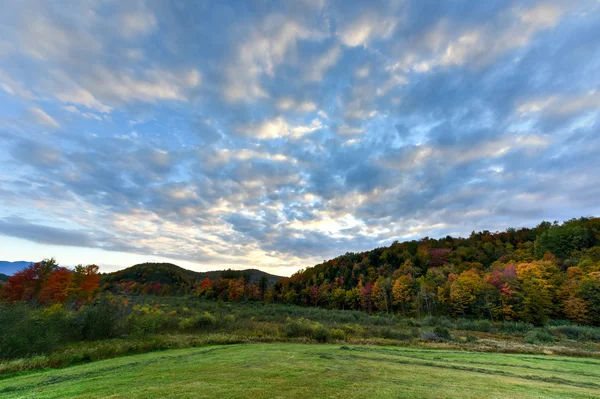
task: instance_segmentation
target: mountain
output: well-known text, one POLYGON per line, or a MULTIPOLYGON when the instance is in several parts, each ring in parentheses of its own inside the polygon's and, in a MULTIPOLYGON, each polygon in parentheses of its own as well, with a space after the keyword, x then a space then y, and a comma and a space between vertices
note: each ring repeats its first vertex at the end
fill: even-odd
POLYGON ((108 289, 119 283, 127 282, 140 284, 159 283, 162 285, 169 285, 178 290, 185 290, 185 287, 190 287, 196 282, 200 282, 207 278, 214 280, 220 278, 235 279, 243 277, 250 282, 258 283, 262 277, 266 277, 270 285, 280 280, 280 276, 273 275, 256 269, 236 270, 225 270, 202 272, 197 272, 180 267, 170 263, 141 263, 122 270, 102 275, 102 284, 108 289))
POLYGON ((30 265, 35 262, 23 261, 16 261, 12 262, 8 261, 0 261, 0 273, 7 275, 11 275, 18 271, 23 269, 26 267, 30 266, 30 265))

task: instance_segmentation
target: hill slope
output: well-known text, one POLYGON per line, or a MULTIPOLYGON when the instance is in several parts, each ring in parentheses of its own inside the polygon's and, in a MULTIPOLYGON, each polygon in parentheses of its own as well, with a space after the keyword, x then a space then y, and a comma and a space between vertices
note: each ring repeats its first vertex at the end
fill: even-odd
POLYGON ((199 283, 208 278, 215 280, 220 278, 233 279, 238 279, 242 277, 248 282, 257 283, 265 276, 270 286, 282 278, 256 269, 236 270, 225 270, 202 272, 198 272, 186 269, 170 263, 141 263, 119 271, 103 275, 102 279, 102 283, 105 289, 113 290, 117 284, 155 285, 153 287, 170 286, 172 294, 181 293, 186 293, 192 288, 195 283, 199 283))

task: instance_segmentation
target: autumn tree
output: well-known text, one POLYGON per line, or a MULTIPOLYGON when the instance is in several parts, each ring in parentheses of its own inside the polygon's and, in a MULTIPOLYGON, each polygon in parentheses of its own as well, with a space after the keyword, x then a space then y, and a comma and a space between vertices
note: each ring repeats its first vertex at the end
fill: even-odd
POLYGON ((400 306, 403 316, 406 316, 407 308, 408 304, 413 300, 414 296, 414 287, 415 281, 411 274, 403 275, 396 279, 393 285, 392 293, 393 295, 393 303, 400 306))

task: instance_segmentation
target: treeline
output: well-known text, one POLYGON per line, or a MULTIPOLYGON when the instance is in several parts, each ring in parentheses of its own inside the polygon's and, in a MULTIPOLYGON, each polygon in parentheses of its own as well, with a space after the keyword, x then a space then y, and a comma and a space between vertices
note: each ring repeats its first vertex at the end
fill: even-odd
POLYGON ((72 270, 58 265, 55 259, 47 259, 41 262, 32 264, 8 278, 5 284, 0 285, 0 299, 11 303, 24 302, 34 305, 48 306, 58 304, 66 304, 79 305, 91 301, 97 293, 100 279, 98 272, 98 266, 94 265, 83 266, 79 265, 72 270))
POLYGON ((600 325, 600 218, 571 219, 563 224, 544 222, 535 228, 509 229, 504 232, 492 233, 488 231, 473 233, 467 238, 422 239, 403 243, 395 242, 390 246, 361 253, 350 253, 298 272, 269 287, 245 283, 243 279, 205 279, 195 290, 200 297, 233 301, 256 300, 338 309, 356 309, 372 312, 396 313, 408 317, 441 316, 485 318, 495 321, 526 321, 540 326, 550 319, 567 319, 580 324, 600 325))
POLYGON ((60 267, 51 259, 33 265, 9 278, 0 288, 0 299, 11 302, 22 301, 43 305, 87 302, 99 291, 107 291, 117 295, 195 296, 222 301, 260 301, 336 309, 347 309, 389 313, 410 317, 441 316, 483 318, 493 321, 521 321, 543 326, 549 319, 566 320, 581 324, 600 325, 600 218, 581 218, 568 221, 562 224, 543 222, 535 228, 509 229, 503 232, 473 232, 469 237, 413 240, 361 253, 350 253, 298 272, 291 276, 272 283, 264 272, 258 279, 231 271, 219 272, 201 280, 199 274, 171 264, 141 264, 103 277, 101 284, 97 266, 79 266, 72 270, 60 267))

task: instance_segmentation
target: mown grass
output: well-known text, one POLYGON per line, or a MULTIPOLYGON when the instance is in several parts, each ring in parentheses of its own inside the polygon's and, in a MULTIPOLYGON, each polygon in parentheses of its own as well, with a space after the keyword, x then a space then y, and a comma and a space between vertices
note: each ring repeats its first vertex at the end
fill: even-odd
POLYGON ((579 398, 600 397, 600 360, 550 356, 518 355, 425 349, 348 345, 276 343, 278 344, 218 345, 202 348, 172 350, 105 360, 60 370, 40 371, 0 380, 0 397, 5 398, 140 398, 156 397, 169 398, 319 398, 323 397, 340 398, 579 398))

